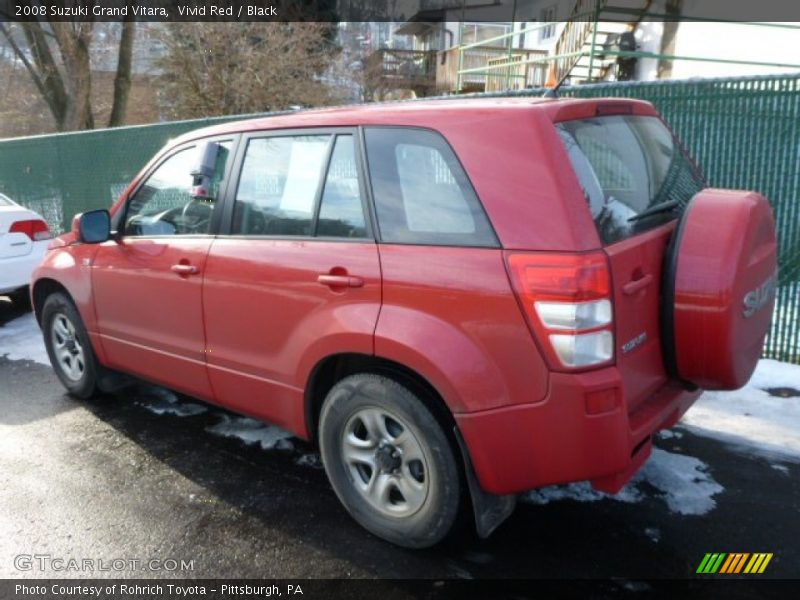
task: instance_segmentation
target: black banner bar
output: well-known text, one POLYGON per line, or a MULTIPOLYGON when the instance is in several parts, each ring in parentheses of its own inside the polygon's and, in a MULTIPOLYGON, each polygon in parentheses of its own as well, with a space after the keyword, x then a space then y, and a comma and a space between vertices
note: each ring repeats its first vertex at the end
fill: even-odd
MULTIPOLYGON (((438 22, 456 21, 479 22, 532 22, 541 20, 543 5, 556 8, 555 21, 593 20, 598 9, 602 20, 628 20, 635 9, 628 3, 612 0, 554 0, 545 4, 539 0, 0 0, 0 21, 118 21, 133 18, 139 21, 162 22, 199 22, 313 21, 326 22, 350 21, 357 22, 438 22)), ((653 3, 644 17, 637 15, 635 20, 656 21, 764 21, 791 22, 800 21, 800 2, 793 0, 703 0, 679 3, 674 0, 667 0, 658 13, 660 3, 653 3)))
POLYGON ((332 600, 362 598, 389 600, 455 598, 485 599, 598 598, 641 597, 670 599, 723 597, 727 600, 761 598, 795 597, 800 588, 799 581, 767 580, 743 577, 682 580, 452 580, 283 579, 267 580, 204 579, 192 580, 170 579, 78 579, 0 580, 0 597, 4 600, 146 600, 213 600, 272 599, 332 600))

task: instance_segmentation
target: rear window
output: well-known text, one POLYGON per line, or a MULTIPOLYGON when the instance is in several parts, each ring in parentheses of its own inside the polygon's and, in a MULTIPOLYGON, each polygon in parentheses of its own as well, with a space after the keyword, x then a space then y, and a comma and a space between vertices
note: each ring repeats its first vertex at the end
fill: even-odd
POLYGON ((603 244, 610 244, 633 236, 641 232, 658 226, 680 215, 691 198, 705 186, 703 178, 665 125, 656 117, 644 116, 614 115, 558 123, 557 127, 582 188, 603 244))

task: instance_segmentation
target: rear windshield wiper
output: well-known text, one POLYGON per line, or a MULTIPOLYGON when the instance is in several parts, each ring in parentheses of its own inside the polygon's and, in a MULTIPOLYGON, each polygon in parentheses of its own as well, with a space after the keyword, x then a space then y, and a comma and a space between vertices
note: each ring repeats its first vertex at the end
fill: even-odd
POLYGON ((627 219, 628 222, 636 221, 654 215, 669 211, 680 206, 681 202, 678 200, 673 200, 658 204, 653 206, 627 219))

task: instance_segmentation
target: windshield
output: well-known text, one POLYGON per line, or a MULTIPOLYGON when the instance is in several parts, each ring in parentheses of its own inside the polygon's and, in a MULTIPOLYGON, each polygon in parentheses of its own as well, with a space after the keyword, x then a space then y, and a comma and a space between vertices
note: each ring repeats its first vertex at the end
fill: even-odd
POLYGON ((615 115, 557 123, 557 127, 579 180, 603 244, 611 244, 662 224, 678 216, 693 196, 705 186, 703 178, 667 128, 657 117, 643 116, 615 115), (674 203, 673 208, 636 219, 637 215, 665 203, 674 203))

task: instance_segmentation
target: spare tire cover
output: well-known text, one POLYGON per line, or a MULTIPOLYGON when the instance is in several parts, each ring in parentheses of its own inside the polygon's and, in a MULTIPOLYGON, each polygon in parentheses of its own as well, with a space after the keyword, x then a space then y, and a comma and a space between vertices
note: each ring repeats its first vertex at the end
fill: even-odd
POLYGON ((777 279, 777 247, 774 221, 769 203, 764 196, 754 192, 706 189, 693 196, 682 217, 669 248, 664 272, 662 330, 666 366, 671 375, 700 388, 711 390, 738 389, 748 381, 760 357, 773 312, 777 279))

